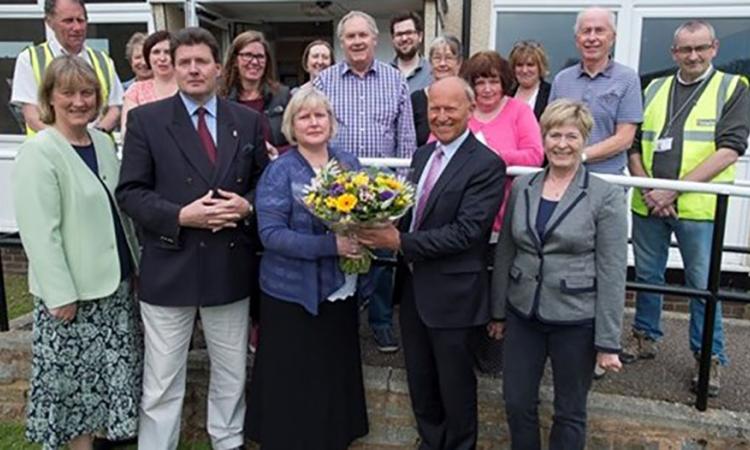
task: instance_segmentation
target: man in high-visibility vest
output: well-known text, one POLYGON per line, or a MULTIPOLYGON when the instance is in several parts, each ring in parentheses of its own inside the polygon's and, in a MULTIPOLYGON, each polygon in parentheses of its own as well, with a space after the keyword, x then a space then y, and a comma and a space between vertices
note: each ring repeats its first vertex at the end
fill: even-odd
POLYGON ((70 54, 79 56, 87 61, 93 68, 102 87, 102 92, 107 108, 95 123, 96 127, 107 132, 112 131, 119 122, 120 108, 122 104, 123 90, 112 61, 107 55, 85 45, 87 25, 87 14, 84 0, 45 0, 45 22, 54 33, 54 37, 41 44, 24 49, 18 56, 14 72, 11 101, 21 108, 28 136, 46 127, 39 118, 37 103, 38 87, 42 82, 44 71, 54 58, 62 54, 70 54))
MULTIPOLYGON (((644 120, 630 151, 629 164, 631 174, 637 176, 701 182, 733 183, 736 160, 745 152, 750 128, 750 99, 747 80, 742 76, 725 73, 715 69, 711 63, 719 48, 713 27, 705 21, 693 20, 684 23, 675 31, 671 53, 679 68, 677 74, 653 80, 644 91, 644 120)), ((634 189, 632 198, 633 224, 632 232, 635 263, 636 281, 663 285, 671 234, 675 233, 683 261, 686 286, 704 290, 707 286, 716 200, 716 196, 659 189, 634 189)), ((625 362, 657 357, 657 343, 662 334, 660 322, 662 295, 639 292, 636 297, 636 312, 631 335, 620 358, 625 362)), ((728 363, 725 351, 720 304, 718 304, 714 327, 709 395, 717 396, 720 388, 719 367, 728 363)), ((701 349, 705 302, 693 297, 690 301, 689 346, 696 357, 701 349)), ((693 390, 697 384, 697 369, 693 379, 693 390)))

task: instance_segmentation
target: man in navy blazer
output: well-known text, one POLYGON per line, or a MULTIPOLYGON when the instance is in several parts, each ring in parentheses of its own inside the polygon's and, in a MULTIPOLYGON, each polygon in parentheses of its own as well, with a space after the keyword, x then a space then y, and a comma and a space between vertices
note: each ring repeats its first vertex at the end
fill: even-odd
POLYGON ((473 91, 461 78, 451 77, 435 82, 429 89, 428 117, 431 131, 438 141, 419 148, 412 159, 412 180, 417 186, 416 206, 401 221, 398 228, 394 226, 361 231, 358 236, 361 242, 370 247, 397 250, 400 254, 400 266, 397 272, 396 293, 401 296, 400 321, 411 401, 421 439, 420 450, 458 450, 475 448, 477 437, 477 398, 471 344, 472 335, 490 319, 487 261, 492 224, 503 199, 504 190, 505 164, 495 153, 474 138, 467 126, 473 110, 473 91))
POLYGON ((267 160, 259 115, 245 107, 217 98, 216 89, 220 69, 218 44, 210 33, 200 28, 187 28, 176 34, 176 46, 171 49, 179 91, 176 96, 133 109, 129 115, 120 181, 116 194, 120 207, 140 225, 143 245, 139 286, 139 296, 145 335, 145 368, 139 427, 138 448, 144 450, 173 450, 178 444, 181 410, 185 387, 187 354, 196 312, 200 314, 211 364, 207 426, 213 448, 222 450, 242 447, 245 409, 246 357, 253 233, 250 223, 255 185, 267 160))

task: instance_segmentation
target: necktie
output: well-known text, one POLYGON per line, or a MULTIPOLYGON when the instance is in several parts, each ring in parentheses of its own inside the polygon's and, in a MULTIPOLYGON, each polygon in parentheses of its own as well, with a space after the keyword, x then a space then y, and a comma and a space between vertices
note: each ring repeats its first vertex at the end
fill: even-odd
POLYGON ((215 164, 216 160, 217 150, 207 125, 205 117, 207 111, 204 107, 197 108, 198 120, 197 131, 202 145, 211 163, 215 164))
POLYGON ((432 190, 439 176, 442 167, 443 155, 444 153, 440 144, 437 144, 422 188, 421 194, 418 200, 415 215, 415 230, 421 225, 425 208, 430 196, 432 190))

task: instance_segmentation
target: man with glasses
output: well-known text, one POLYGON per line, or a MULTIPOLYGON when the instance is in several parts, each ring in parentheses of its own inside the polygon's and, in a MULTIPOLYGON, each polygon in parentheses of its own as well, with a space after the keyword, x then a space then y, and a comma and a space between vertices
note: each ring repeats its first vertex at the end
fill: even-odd
MULTIPOLYGON (((630 152, 630 172, 636 176, 702 182, 733 183, 735 174, 735 161, 745 152, 750 131, 750 101, 747 79, 717 70, 711 65, 719 46, 713 27, 703 20, 690 20, 675 30, 671 54, 678 67, 677 74, 653 80, 644 92, 644 119, 630 152)), ((683 260, 686 287, 705 290, 707 285, 716 200, 716 196, 708 194, 684 193, 661 189, 634 189, 632 198, 633 220, 632 236, 635 260, 636 282, 663 285, 671 234, 675 234, 683 260)), ((660 325, 662 295, 639 292, 636 297, 636 313, 631 334, 620 357, 626 363, 657 357, 657 342, 663 334, 660 325)), ((719 367, 727 364, 722 325, 721 304, 717 303, 714 326, 709 391, 710 396, 717 396, 720 388, 719 367)), ((689 347, 696 357, 696 370, 692 380, 693 391, 697 385, 697 357, 701 350, 705 308, 704 299, 690 298, 689 347)))
POLYGON ((612 60, 610 56, 615 40, 616 33, 614 12, 601 8, 588 8, 578 14, 575 25, 575 34, 576 46, 581 56, 581 62, 558 73, 552 84, 549 101, 550 103, 559 98, 567 98, 585 103, 590 109, 594 118, 594 126, 582 156, 589 170, 595 172, 623 174, 627 161, 626 150, 630 148, 637 126, 642 120, 641 87, 639 77, 633 69, 612 60))
MULTIPOLYGON (((326 69, 313 81, 313 85, 329 96, 338 124, 338 131, 332 142, 334 146, 351 152, 360 157, 383 157, 410 158, 416 148, 416 138, 408 86, 398 71, 389 65, 375 59, 378 31, 375 21, 370 15, 360 11, 351 11, 342 18, 337 27, 337 34, 344 53, 344 60, 326 69)), ((373 269, 374 292, 369 301, 369 323, 374 335, 378 350, 385 353, 396 352, 399 346, 392 328, 392 303, 393 269, 385 266, 375 265, 373 269)), ((385 257, 393 255, 381 252, 377 256, 385 257)))
POLYGON ((396 56, 391 63, 393 67, 397 68, 406 79, 411 93, 429 86, 432 82, 431 68, 429 62, 421 56, 420 50, 423 40, 423 25, 420 16, 414 12, 407 12, 393 17, 390 22, 390 28, 393 46, 396 56))

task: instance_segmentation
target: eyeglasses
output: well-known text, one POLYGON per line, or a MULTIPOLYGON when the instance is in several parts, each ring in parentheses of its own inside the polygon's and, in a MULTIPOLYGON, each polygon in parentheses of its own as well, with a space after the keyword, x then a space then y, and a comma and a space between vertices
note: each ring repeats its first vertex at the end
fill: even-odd
POLYGON ((393 35, 394 38, 398 38, 403 37, 410 36, 414 35, 418 33, 417 30, 413 29, 411 30, 406 30, 398 32, 395 32, 393 35))
POLYGON ((254 60, 258 62, 262 62, 266 60, 266 58, 265 54, 259 53, 245 52, 241 52, 237 54, 238 58, 244 61, 248 62, 254 60))
POLYGON ((437 54, 429 56, 430 61, 434 63, 444 62, 448 62, 449 63, 458 61, 458 57, 454 55, 450 54, 437 54))
POLYGON ((713 43, 709 44, 705 44, 697 46, 677 46, 673 47, 673 51, 683 56, 687 56, 692 54, 694 52, 701 54, 706 52, 714 47, 713 43))

